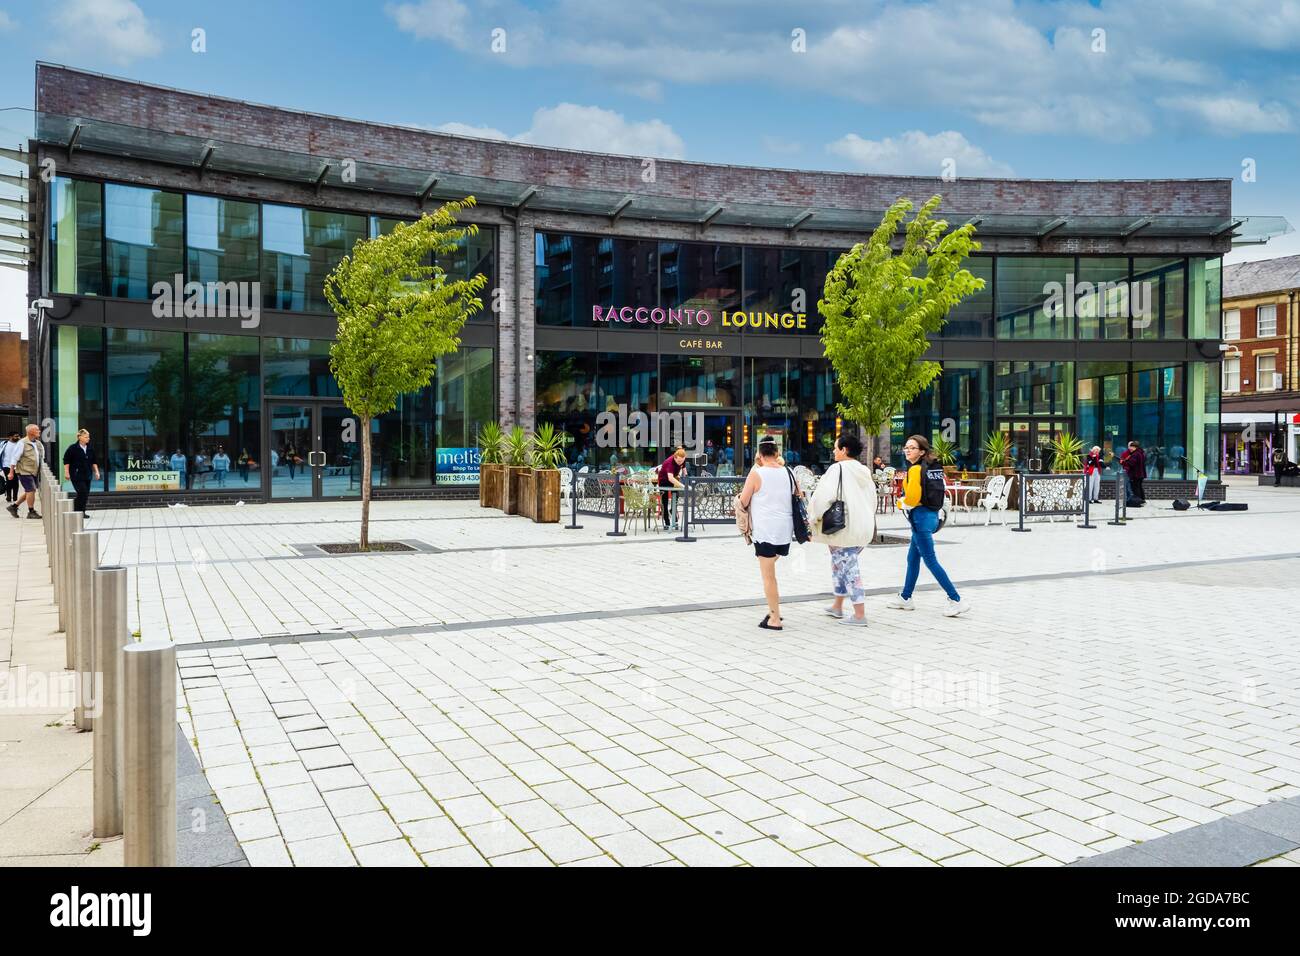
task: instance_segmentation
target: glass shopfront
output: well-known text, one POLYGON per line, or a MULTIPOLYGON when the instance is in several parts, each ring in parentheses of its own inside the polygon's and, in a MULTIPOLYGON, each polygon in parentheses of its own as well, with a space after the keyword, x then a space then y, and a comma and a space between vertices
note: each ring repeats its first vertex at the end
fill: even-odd
MULTIPOLYGON (((361 457, 357 419, 343 404, 328 365, 329 341, 63 325, 51 330, 51 383, 58 458, 82 426, 89 429, 101 460, 101 478, 92 491, 174 493, 269 493, 272 498, 316 498, 360 495, 361 457)), ((477 469, 465 467, 480 426, 496 419, 496 368, 493 348, 466 347, 441 359, 433 382, 419 393, 401 396, 396 408, 372 422, 372 480, 375 488, 417 488, 477 482, 477 469)))

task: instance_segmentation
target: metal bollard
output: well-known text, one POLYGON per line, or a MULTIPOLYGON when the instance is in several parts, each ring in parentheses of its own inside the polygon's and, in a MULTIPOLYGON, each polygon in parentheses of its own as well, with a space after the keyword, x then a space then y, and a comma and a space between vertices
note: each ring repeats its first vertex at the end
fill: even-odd
POLYGON ((571 520, 569 524, 565 526, 565 530, 581 530, 583 526, 577 523, 577 505, 576 501, 577 497, 578 484, 581 479, 576 470, 572 470, 571 486, 570 491, 571 513, 571 520))
POLYGON ((1027 485, 1025 479, 1025 472, 1013 477, 1015 477, 1019 486, 1018 491, 1018 526, 1011 529, 1014 532, 1031 532, 1033 529, 1024 527, 1024 522, 1027 494, 1027 485))
POLYGON ((626 532, 620 531, 620 520, 623 503, 621 476, 617 472, 614 476, 614 527, 612 531, 606 532, 606 536, 619 537, 626 536, 626 532))
POLYGON ((1126 521, 1126 481, 1124 473, 1120 470, 1115 479, 1115 512, 1114 519, 1106 523, 1113 526, 1124 526, 1126 521), (1121 516, 1121 506, 1125 508, 1125 515, 1121 516))
POLYGON ((72 510, 72 501, 61 493, 55 499, 53 531, 54 559, 54 595, 59 612, 59 630, 65 630, 65 602, 64 598, 65 570, 66 519, 72 510))
POLYGON ((175 866, 176 849, 176 645, 163 641, 127 643, 122 654, 123 783, 124 805, 124 861, 126 866, 175 866))
POLYGON ((688 543, 698 540, 691 536, 690 532, 693 515, 694 492, 695 482, 693 476, 688 476, 684 484, 682 504, 681 533, 673 540, 688 543))
MULTIPOLYGON (((93 571, 98 565, 99 548, 97 531, 75 531, 72 536, 71 609, 69 638, 74 646, 75 671, 79 687, 74 715, 75 724, 79 730, 93 730, 95 726, 94 709, 99 696, 95 688, 100 669, 95 659, 93 637, 94 616, 93 597, 93 571), (88 686, 92 690, 88 699, 86 691, 88 686)), ((82 517, 78 512, 73 520, 81 524, 82 517)))
POLYGON ((118 836, 123 833, 122 667, 123 649, 130 641, 127 622, 127 569, 113 566, 93 570, 93 625, 94 657, 100 677, 97 689, 93 747, 93 836, 98 837, 118 836))
POLYGON ((72 544, 71 535, 82 530, 80 514, 73 512, 70 501, 61 501, 59 515, 59 567, 60 591, 58 608, 59 626, 64 633, 68 649, 67 661, 70 668, 74 667, 76 658, 74 633, 72 624, 73 608, 72 544))

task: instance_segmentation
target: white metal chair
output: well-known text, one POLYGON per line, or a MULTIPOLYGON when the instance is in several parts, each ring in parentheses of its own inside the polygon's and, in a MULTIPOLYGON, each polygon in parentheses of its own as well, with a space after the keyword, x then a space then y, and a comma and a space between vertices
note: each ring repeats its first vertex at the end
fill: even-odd
POLYGON ((568 467, 562 467, 558 469, 560 474, 560 496, 562 501, 567 501, 571 495, 574 474, 572 469, 568 467))
POLYGON ((986 511, 986 526, 990 524, 993 510, 1001 510, 1003 514, 1003 522, 1005 526, 1009 492, 1012 484, 1005 476, 997 475, 987 478, 984 493, 977 505, 986 511))

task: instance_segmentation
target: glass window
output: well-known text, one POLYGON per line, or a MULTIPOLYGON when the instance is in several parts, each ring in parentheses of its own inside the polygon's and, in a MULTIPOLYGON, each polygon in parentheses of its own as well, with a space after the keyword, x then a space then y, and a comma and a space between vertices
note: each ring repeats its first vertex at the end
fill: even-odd
POLYGON ((1066 296, 1073 291, 1074 301, 1066 304, 1067 312, 1072 311, 1077 321, 1078 337, 1088 339, 1103 337, 1110 339, 1129 338, 1130 316, 1146 307, 1142 303, 1130 297, 1129 274, 1129 260, 1125 257, 1084 257, 1079 260, 1077 277, 1066 287, 1066 296))
POLYGON ((745 360, 747 397, 743 434, 745 467, 752 464, 756 436, 778 436, 787 462, 791 466, 802 464, 819 473, 831 462, 837 414, 833 377, 828 361, 821 359, 750 358, 745 360))
POLYGON ((963 299, 948 315, 942 333, 945 338, 991 338, 993 302, 994 298, 994 259, 988 256, 971 256, 965 263, 965 268, 976 277, 984 280, 984 288, 963 299))
POLYGON ((175 283, 175 277, 184 271, 183 194, 111 183, 104 186, 106 260, 109 295, 137 299, 151 299, 153 285, 158 282, 175 283))
POLYGON ((262 267, 263 307, 304 312, 330 312, 329 306, 323 294, 325 278, 345 255, 351 252, 356 241, 368 235, 368 221, 364 216, 269 204, 263 204, 262 267))
POLYGON ((433 452, 434 386, 430 385, 416 393, 400 395, 395 408, 379 416, 372 424, 372 482, 377 487, 428 487, 433 481, 433 452))
POLYGON ((1134 300, 1143 303, 1150 302, 1150 321, 1139 315, 1134 323, 1134 336, 1143 339, 1172 339, 1185 337, 1186 264, 1184 259, 1134 258, 1133 266, 1134 300))
POLYGON ((1276 304, 1257 306, 1257 324, 1256 337, 1271 337, 1277 335, 1276 314, 1276 304))
POLYGON ((1240 310, 1236 309, 1225 311, 1223 322, 1223 338, 1227 341, 1231 341, 1240 339, 1240 310))
POLYGON ((190 462, 184 448, 183 390, 184 386, 184 333, 116 328, 107 331, 106 373, 108 402, 107 439, 103 454, 107 464, 108 491, 176 491, 188 487, 190 462))
POLYGON ((337 396, 341 394, 329 368, 330 341, 299 338, 268 337, 263 339, 263 368, 266 394, 282 396, 306 395, 325 396, 337 396))
POLYGON ((197 195, 186 195, 186 210, 188 279, 206 284, 212 282, 257 282, 260 276, 259 249, 259 209, 258 204, 197 195))
POLYGON ((951 436, 955 449, 957 467, 972 470, 983 470, 982 442, 993 427, 991 403, 991 386, 992 364, 984 362, 945 362, 938 381, 938 435, 951 436))
POLYGON ((478 482, 478 468, 469 460, 477 457, 466 454, 477 449, 477 436, 481 426, 496 419, 496 368, 493 348, 482 347, 464 349, 440 358, 433 386, 436 391, 437 441, 436 483, 440 485, 478 482))
POLYGON ((806 314, 806 328, 802 331, 812 335, 822 328, 822 319, 816 304, 823 296, 826 276, 838 258, 838 253, 832 250, 791 248, 747 247, 743 249, 744 283, 743 309, 747 311, 781 313, 790 312, 806 314))
POLYGON ((996 337, 1004 339, 1058 339, 1073 338, 1074 332, 1073 307, 1067 303, 1066 290, 1074 270, 1074 259, 1066 257, 1000 257, 996 260, 997 280, 996 337), (1051 315, 1044 309, 1050 297, 1051 315))
POLYGON ((259 342, 258 337, 197 333, 189 335, 188 375, 191 466, 187 476, 191 490, 227 490, 261 487, 258 466, 261 437, 260 397, 261 389, 259 342))
POLYGON ((592 327, 592 307, 598 305, 605 309, 626 307, 651 309, 658 305, 657 276, 657 246, 655 242, 592 236, 568 235, 538 232, 535 237, 534 275, 536 320, 541 325, 592 327))
POLYGON ((467 280, 480 273, 488 280, 479 295, 484 307, 471 316, 469 322, 492 322, 496 319, 492 307, 492 295, 495 284, 495 244, 496 230, 491 227, 481 227, 476 235, 468 236, 458 244, 455 250, 436 255, 436 263, 451 280, 467 280))
POLYGON ((596 413, 606 410, 607 400, 600 392, 597 371, 597 355, 593 353, 565 351, 538 351, 536 355, 535 384, 535 406, 537 423, 551 422, 557 429, 566 433, 566 458, 574 466, 587 465, 595 469, 607 462, 612 449, 596 447, 596 413))
POLYGON ((1277 365, 1277 356, 1273 354, 1260 354, 1256 356, 1257 365, 1256 376, 1256 391, 1273 391, 1279 387, 1274 381, 1277 365))
POLYGON ((666 355, 661 358, 660 370, 661 390, 658 407, 661 411, 684 405, 710 405, 724 407, 735 407, 739 401, 737 360, 730 357, 714 356, 666 355))
POLYGON ((1240 391, 1240 357, 1226 357, 1222 364, 1222 391, 1234 393, 1240 391))
POLYGON ((737 309, 741 301, 742 253, 740 246, 697 243, 659 242, 659 275, 660 303, 663 307, 708 311, 711 316, 711 330, 722 331, 721 311, 737 309))
MULTIPOLYGON (((79 429, 85 427, 91 434, 91 444, 98 454, 101 471, 101 480, 92 483, 92 491, 104 490, 104 451, 105 447, 103 394, 104 378, 103 330, 99 328, 59 325, 52 328, 51 359, 51 393, 56 432, 50 457, 57 474, 62 476, 61 462, 63 450, 76 441, 79 429)), ((71 482, 63 481, 63 488, 71 490, 71 482)))
POLYGON ((58 177, 53 182, 50 195, 50 279, 52 293, 100 296, 103 292, 102 231, 103 214, 101 184, 58 177))
POLYGON ((657 356, 653 354, 604 353, 599 356, 596 393, 602 397, 605 406, 599 410, 616 410, 619 405, 625 406, 628 410, 657 411, 658 389, 658 365, 657 356))

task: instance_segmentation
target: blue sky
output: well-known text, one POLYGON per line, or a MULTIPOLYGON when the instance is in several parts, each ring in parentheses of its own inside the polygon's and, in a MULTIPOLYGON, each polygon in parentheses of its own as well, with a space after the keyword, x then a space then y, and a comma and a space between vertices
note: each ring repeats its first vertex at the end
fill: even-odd
MULTIPOLYGON (((1275 0, 1194 0, 1014 2, 1005 0, 767 2, 763 0, 651 0, 634 4, 602 0, 446 0, 277 2, 273 0, 44 0, 36 5, 0 0, 0 107, 32 107, 34 60, 41 59, 187 89, 307 110, 565 146, 756 165, 937 175, 945 159, 956 160, 956 174, 1047 178, 1233 177, 1236 215, 1283 215, 1299 226, 1300 3, 1275 0), (1255 160, 1256 182, 1242 182, 1242 163, 1255 160), (194 29, 205 31, 206 53, 192 51, 194 29)), ((0 269, 0 321, 21 325, 25 313, 19 273, 0 269)), ((1300 253, 1300 233, 1234 253, 1230 260, 1300 253)), ((0 141, 12 145, 31 127, 29 113, 0 111, 0 141)))

